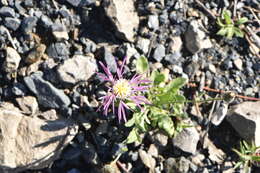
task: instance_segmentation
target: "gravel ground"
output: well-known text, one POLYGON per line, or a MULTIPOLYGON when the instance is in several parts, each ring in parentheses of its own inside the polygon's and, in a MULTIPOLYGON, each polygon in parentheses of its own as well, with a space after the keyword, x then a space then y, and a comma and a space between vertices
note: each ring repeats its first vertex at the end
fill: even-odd
MULTIPOLYGON (((16 98, 28 96, 34 96, 38 99, 40 113, 53 108, 65 118, 70 118, 78 122, 79 128, 77 135, 63 151, 60 157, 46 169, 27 171, 23 173, 43 173, 47 172, 82 173, 101 172, 101 168, 107 166, 122 152, 122 148, 127 147, 128 151, 123 153, 118 161, 117 166, 110 164, 111 168, 106 172, 131 172, 136 173, 145 172, 216 173, 241 172, 232 168, 239 157, 230 149, 237 147, 241 138, 225 119, 220 125, 207 127, 209 121, 208 116, 212 107, 212 102, 199 105, 201 114, 194 113, 194 104, 187 104, 185 108, 200 137, 206 132, 208 147, 204 147, 201 139, 198 143, 195 154, 181 151, 172 144, 172 140, 163 134, 155 132, 144 134, 142 144, 132 144, 125 146, 122 142, 129 133, 129 129, 125 127, 123 123, 118 123, 117 117, 111 113, 106 117, 100 112, 96 112, 99 103, 98 98, 105 92, 106 87, 99 78, 95 75, 96 71, 103 72, 97 62, 102 60, 112 72, 116 72, 116 62, 122 62, 124 57, 128 57, 127 69, 129 76, 134 69, 134 62, 142 55, 146 56, 152 69, 168 70, 171 78, 181 77, 188 78, 190 82, 200 87, 185 86, 182 91, 188 99, 193 99, 196 93, 201 93, 205 86, 218 90, 233 91, 241 95, 256 98, 260 98, 260 71, 259 42, 253 40, 253 35, 259 38, 260 0, 243 0, 239 1, 217 0, 142 0, 134 1, 128 0, 123 3, 119 0, 43 0, 39 1, 27 0, 0 0, 0 102, 12 102, 16 105, 16 98), (236 17, 242 16, 250 19, 245 25, 251 29, 246 31, 246 36, 242 38, 234 37, 230 39, 215 34, 220 30, 215 21, 223 9, 230 9, 236 17), (222 161, 216 158, 218 154, 223 155, 222 161), (114 2, 117 8, 109 8, 114 2), (154 170, 150 169, 155 161, 154 170), (128 5, 134 2, 134 6, 128 5)), ((215 97, 218 93, 204 90, 205 95, 200 98, 215 97)), ((245 100, 237 97, 230 105, 235 105, 245 100)), ((253 167, 251 172, 260 172, 259 168, 253 167)))

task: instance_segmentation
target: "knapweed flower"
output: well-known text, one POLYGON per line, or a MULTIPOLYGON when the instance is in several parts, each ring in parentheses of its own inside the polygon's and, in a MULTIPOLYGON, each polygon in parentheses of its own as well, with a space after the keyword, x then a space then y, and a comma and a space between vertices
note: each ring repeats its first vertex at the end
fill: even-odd
POLYGON ((125 57, 121 66, 117 68, 117 74, 113 76, 112 74, 106 66, 101 62, 100 63, 105 73, 106 74, 98 73, 99 77, 103 80, 111 83, 112 84, 108 88, 107 94, 105 96, 101 97, 102 101, 102 103, 99 109, 103 109, 105 115, 107 115, 109 108, 112 107, 112 110, 114 114, 115 112, 115 107, 117 107, 117 113, 119 121, 120 122, 122 118, 126 123, 126 109, 130 109, 127 103, 133 103, 142 110, 141 104, 150 104, 150 103, 143 95, 139 95, 142 94, 148 90, 150 81, 145 79, 142 79, 142 75, 134 75, 130 80, 123 78, 124 71, 124 67, 126 62, 126 58, 125 57))

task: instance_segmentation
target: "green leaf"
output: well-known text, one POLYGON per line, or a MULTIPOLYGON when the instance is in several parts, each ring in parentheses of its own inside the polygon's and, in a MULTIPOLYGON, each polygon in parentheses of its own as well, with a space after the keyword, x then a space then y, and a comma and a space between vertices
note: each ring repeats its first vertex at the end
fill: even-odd
POLYGON ((166 131, 171 137, 174 133, 174 125, 170 117, 166 116, 162 116, 158 121, 158 124, 159 128, 160 128, 166 131))
POLYGON ((233 27, 227 27, 227 37, 228 39, 232 39, 233 35, 234 35, 234 31, 233 27))
POLYGON ((220 18, 218 16, 217 20, 217 24, 222 28, 226 26, 222 23, 222 22, 220 18))
POLYGON ((243 38, 244 36, 244 35, 243 31, 236 27, 234 27, 234 32, 235 36, 243 38))
POLYGON ((153 81, 154 85, 158 85, 163 82, 165 81, 165 75, 161 73, 160 73, 156 70, 154 70, 151 75, 151 80, 153 81))
POLYGON ((231 18, 231 12, 228 10, 224 10, 223 13, 223 15, 222 15, 225 20, 226 24, 229 24, 227 25, 232 24, 233 24, 233 22, 231 18))
POLYGON ((135 121, 135 116, 133 114, 133 117, 125 123, 126 128, 127 127, 130 127, 134 125, 135 121))
POLYGON ((187 83, 187 79, 185 78, 177 78, 175 79, 168 84, 165 88, 165 89, 167 92, 170 91, 177 90, 179 89, 187 83))
POLYGON ((140 140, 140 138, 139 134, 138 134, 136 129, 134 127, 129 134, 126 140, 126 143, 129 143, 127 144, 135 142, 140 140))
POLYGON ((136 64, 136 69, 137 73, 142 74, 148 71, 149 66, 147 58, 146 58, 143 56, 141 56, 141 57, 137 59, 136 64))
POLYGON ((238 25, 243 24, 248 21, 248 18, 244 17, 240 18, 236 23, 238 25))
POLYGON ((221 28, 217 33, 217 35, 225 36, 227 32, 227 29, 225 28, 221 28))

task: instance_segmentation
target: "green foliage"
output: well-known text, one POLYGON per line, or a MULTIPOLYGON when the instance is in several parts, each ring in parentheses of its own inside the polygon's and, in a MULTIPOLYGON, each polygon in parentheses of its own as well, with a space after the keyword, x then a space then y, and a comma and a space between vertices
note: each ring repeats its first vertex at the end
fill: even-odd
POLYGON ((224 10, 221 15, 221 17, 218 17, 217 20, 217 24, 219 25, 220 29, 217 33, 217 35, 220 35, 225 36, 229 39, 233 39, 231 38, 235 35, 237 37, 244 37, 244 32, 240 29, 240 25, 241 25, 247 22, 249 20, 245 17, 243 17, 235 21, 232 20, 231 16, 231 12, 227 10, 224 10))
MULTIPOLYGON (((185 113, 183 111, 183 107, 186 100, 184 96, 179 91, 187 82, 187 80, 183 78, 177 78, 167 83, 165 82, 168 77, 164 74, 154 69, 151 74, 148 74, 148 78, 152 81, 152 84, 148 93, 147 92, 147 97, 151 104, 147 105, 143 105, 143 109, 141 112, 139 108, 135 108, 135 112, 132 117, 124 126, 133 127, 126 141, 127 143, 131 143, 136 141, 141 142, 140 134, 147 132, 150 130, 161 130, 170 136, 173 137, 185 127, 188 125, 181 123, 181 119, 185 117, 185 113)), ((139 73, 147 72, 149 68, 148 63, 145 57, 142 57, 137 60, 136 67, 139 73)))
POLYGON ((136 72, 140 74, 142 74, 146 72, 147 72, 147 71, 149 67, 147 59, 143 56, 141 56, 141 57, 137 59, 136 66, 136 72))
POLYGON ((260 161, 260 156, 258 156, 256 155, 257 149, 259 149, 260 147, 256 147, 252 141, 252 143, 251 145, 244 141, 240 142, 240 147, 239 151, 235 149, 232 150, 237 153, 240 159, 239 163, 238 161, 234 168, 235 169, 243 165, 243 172, 246 173, 248 172, 249 168, 250 168, 252 163, 257 162, 259 163, 260 161))

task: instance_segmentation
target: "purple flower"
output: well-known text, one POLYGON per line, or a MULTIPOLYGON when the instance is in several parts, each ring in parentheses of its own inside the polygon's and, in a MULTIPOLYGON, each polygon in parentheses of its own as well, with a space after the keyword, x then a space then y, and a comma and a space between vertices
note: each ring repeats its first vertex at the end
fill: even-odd
POLYGON ((113 76, 112 74, 106 66, 101 62, 100 63, 105 73, 106 74, 98 73, 98 74, 102 80, 112 83, 111 87, 108 87, 107 95, 101 97, 102 101, 102 103, 98 110, 103 108, 104 113, 106 116, 111 105, 113 113, 115 113, 115 107, 117 107, 118 112, 118 116, 119 122, 120 122, 122 118, 126 123, 126 113, 125 109, 130 109, 127 103, 133 103, 141 109, 142 109, 141 104, 150 104, 150 103, 146 98, 145 96, 141 95, 139 95, 148 90, 149 86, 146 84, 150 84, 150 80, 142 79, 142 75, 135 75, 129 80, 123 78, 124 71, 124 67, 126 62, 126 58, 125 57, 121 66, 117 68, 117 75, 113 76))

